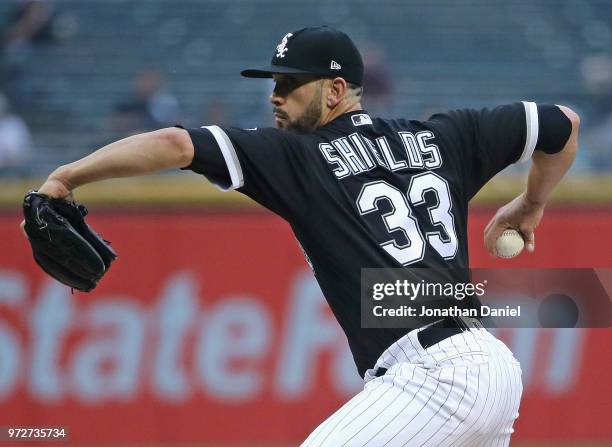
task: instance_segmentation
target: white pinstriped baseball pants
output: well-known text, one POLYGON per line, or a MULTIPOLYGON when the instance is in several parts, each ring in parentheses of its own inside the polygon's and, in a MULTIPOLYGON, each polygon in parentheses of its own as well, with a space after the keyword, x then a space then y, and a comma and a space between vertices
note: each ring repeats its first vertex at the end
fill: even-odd
POLYGON ((450 337, 424 350, 416 339, 418 330, 412 331, 388 348, 379 359, 375 368, 366 372, 364 389, 333 414, 311 433, 300 447, 383 446, 505 446, 509 444, 522 393, 521 369, 519 363, 505 345, 484 329, 472 329, 450 337), (389 368, 382 377, 373 377, 377 367, 389 368))

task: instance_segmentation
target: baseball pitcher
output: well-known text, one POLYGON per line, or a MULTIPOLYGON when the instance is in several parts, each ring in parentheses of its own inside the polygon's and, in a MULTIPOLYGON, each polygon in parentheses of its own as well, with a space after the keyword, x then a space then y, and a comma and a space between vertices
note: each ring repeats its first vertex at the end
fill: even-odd
MULTIPOLYGON (((25 227, 38 263, 57 279, 80 290, 92 290, 116 255, 82 220, 83 209, 73 204, 72 192, 81 185, 110 178, 143 175, 170 168, 190 169, 224 190, 237 190, 287 220, 306 254, 327 301, 345 334, 365 388, 313 430, 302 446, 508 446, 522 395, 521 368, 507 347, 487 331, 476 318, 453 317, 422 320, 419 327, 408 329, 364 329, 360 322, 360 276, 362 268, 425 268, 450 272, 468 269, 467 218, 468 201, 497 173, 512 163, 532 162, 525 191, 498 211, 484 231, 484 244, 494 256, 496 239, 507 229, 519 230, 529 251, 535 250, 535 232, 550 194, 572 164, 577 148, 579 117, 567 107, 523 101, 482 110, 462 109, 433 115, 426 121, 372 117, 361 107, 363 66, 359 51, 347 35, 330 27, 305 28, 285 34, 274 49, 270 65, 241 72, 246 77, 273 78, 275 86, 270 98, 277 128, 244 129, 211 125, 190 129, 175 127, 133 136, 110 144, 80 160, 58 168, 36 192, 29 193, 24 203, 25 227)), ((467 300, 465 306, 476 306, 477 302, 467 300)))

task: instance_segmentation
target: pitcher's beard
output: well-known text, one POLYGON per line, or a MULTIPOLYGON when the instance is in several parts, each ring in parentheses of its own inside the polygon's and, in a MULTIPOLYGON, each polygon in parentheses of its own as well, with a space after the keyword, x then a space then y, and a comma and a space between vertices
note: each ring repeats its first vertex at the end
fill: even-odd
POLYGON ((313 98, 300 117, 292 121, 288 121, 286 128, 291 131, 299 133, 307 133, 316 130, 320 120, 322 108, 321 103, 322 89, 320 84, 319 84, 313 98))

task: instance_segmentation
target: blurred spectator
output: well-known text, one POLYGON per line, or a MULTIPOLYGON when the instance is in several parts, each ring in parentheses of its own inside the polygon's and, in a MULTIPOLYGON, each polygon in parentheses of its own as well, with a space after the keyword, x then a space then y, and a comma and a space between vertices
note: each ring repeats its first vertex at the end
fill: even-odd
POLYGON ((26 45, 30 43, 42 43, 52 40, 51 26, 54 8, 52 4, 46 0, 21 0, 19 5, 15 12, 8 28, 4 33, 3 38, 3 44, 7 48, 26 45))
POLYGON ((226 102, 220 97, 213 97, 210 102, 209 102, 204 114, 204 118, 202 122, 207 125, 211 125, 211 124, 223 126, 228 126, 232 125, 232 119, 230 119, 228 106, 226 102))
POLYGON ((111 128, 114 133, 123 135, 136 133, 174 125, 180 121, 181 113, 179 101, 173 94, 165 90, 163 77, 158 70, 148 68, 138 72, 133 81, 133 91, 128 99, 116 104, 111 119, 111 128))
POLYGON ((9 21, 8 25, 2 33, 1 40, 3 51, 3 65, 4 77, 8 79, 18 76, 18 71, 21 65, 28 59, 32 45, 46 43, 52 40, 52 19, 54 12, 54 7, 52 3, 46 0, 21 0, 9 21))
POLYGON ((581 73, 583 82, 589 97, 589 110, 586 111, 589 113, 588 121, 590 125, 602 126, 606 127, 605 121, 609 118, 609 114, 612 113, 612 56, 603 54, 589 56, 584 58, 581 64, 581 73))
POLYGON ((370 114, 383 117, 388 116, 391 112, 389 109, 394 87, 388 64, 385 60, 384 53, 377 45, 370 43, 365 48, 363 52, 364 66, 364 73, 363 86, 365 94, 364 101, 364 107, 370 114))
POLYGON ((140 105, 133 103, 118 103, 113 109, 109 125, 111 134, 110 139, 115 139, 147 131, 151 129, 148 118, 140 105))
POLYGON ((74 35, 78 28, 78 22, 75 15, 68 13, 59 13, 53 0, 19 0, 16 7, 4 23, 4 27, 0 31, 0 83, 4 85, 5 92, 13 102, 22 104, 30 102, 48 93, 45 87, 31 85, 26 64, 36 58, 35 47, 68 39, 74 35))
POLYGON ((588 148, 589 164, 593 170, 612 170, 612 106, 610 104, 608 114, 603 117, 596 126, 590 128, 585 132, 584 139, 584 145, 588 148))
POLYGON ((0 93, 0 171, 5 171, 9 168, 17 167, 26 159, 31 147, 32 140, 29 129, 23 120, 15 114, 11 113, 8 101, 4 95, 0 93))
POLYGON ((596 171, 612 169, 612 56, 605 54, 596 54, 585 57, 582 61, 580 68, 587 99, 583 121, 586 125, 582 133, 582 144, 587 150, 578 153, 586 162, 587 166, 596 171))

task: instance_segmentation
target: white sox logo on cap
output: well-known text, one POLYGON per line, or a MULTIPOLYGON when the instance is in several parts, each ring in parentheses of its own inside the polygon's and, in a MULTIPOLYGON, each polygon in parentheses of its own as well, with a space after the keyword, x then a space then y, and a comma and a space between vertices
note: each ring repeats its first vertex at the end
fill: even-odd
POLYGON ((286 33, 276 45, 269 65, 259 68, 242 70, 241 74, 246 77, 263 78, 271 78, 275 74, 310 75, 333 78, 340 76, 350 83, 361 85, 363 80, 363 63, 360 53, 349 37, 344 33, 329 27, 323 27, 306 28, 286 33))
POLYGON ((276 47, 277 51, 276 57, 280 58, 284 58, 285 54, 288 50, 286 47, 289 38, 293 36, 293 34, 291 33, 287 33, 282 39, 281 43, 276 47))

